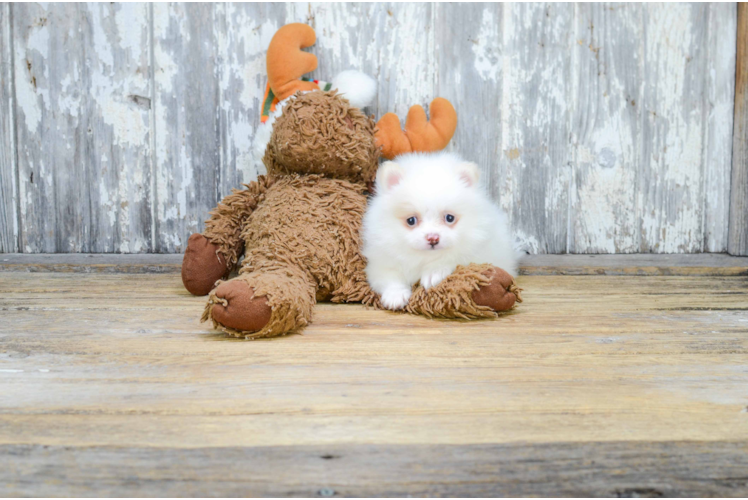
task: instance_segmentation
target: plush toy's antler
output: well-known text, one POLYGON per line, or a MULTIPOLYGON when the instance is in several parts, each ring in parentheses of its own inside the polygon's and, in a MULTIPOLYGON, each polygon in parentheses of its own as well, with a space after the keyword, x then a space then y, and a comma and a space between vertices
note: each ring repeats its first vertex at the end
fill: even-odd
POLYGON ((282 27, 276 32, 271 41, 267 53, 267 71, 270 87, 277 98, 283 100, 298 91, 318 90, 319 86, 315 82, 298 80, 302 75, 312 71, 317 68, 317 59, 315 55, 299 50, 314 45, 316 38, 315 32, 310 26, 301 23, 292 23, 282 27))
POLYGON ((386 113, 377 124, 378 130, 376 134, 377 144, 382 147, 382 155, 389 159, 408 152, 424 152, 441 150, 447 146, 455 131, 457 123, 457 116, 454 108, 448 100, 441 98, 435 98, 430 105, 431 120, 427 121, 425 112, 420 105, 411 106, 406 119, 405 131, 401 130, 399 119, 394 113, 386 113))

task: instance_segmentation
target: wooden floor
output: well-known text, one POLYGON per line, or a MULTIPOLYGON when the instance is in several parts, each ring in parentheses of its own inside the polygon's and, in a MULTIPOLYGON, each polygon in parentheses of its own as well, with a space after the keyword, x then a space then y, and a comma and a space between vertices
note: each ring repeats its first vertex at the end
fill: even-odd
POLYGON ((748 496, 748 274, 737 267, 709 272, 707 264, 682 276, 544 275, 520 276, 526 302, 498 321, 440 321, 367 309, 357 305, 321 305, 305 334, 260 341, 232 340, 198 322, 205 300, 188 295, 175 272, 121 273, 24 272, 21 266, 0 271, 0 496, 186 496, 554 495, 657 496, 699 495, 748 496))

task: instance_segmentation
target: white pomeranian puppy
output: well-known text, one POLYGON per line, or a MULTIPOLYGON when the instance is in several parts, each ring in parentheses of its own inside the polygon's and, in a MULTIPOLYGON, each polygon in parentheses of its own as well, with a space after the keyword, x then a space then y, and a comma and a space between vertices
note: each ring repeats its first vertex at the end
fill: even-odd
POLYGON ((490 263, 516 276, 518 257, 506 215, 493 203, 478 182, 479 172, 477 165, 465 161, 450 152, 408 154, 382 164, 377 171, 375 194, 369 202, 363 223, 363 254, 369 260, 366 268, 367 278, 372 289, 380 295, 383 307, 395 310, 403 308, 408 302, 413 284, 419 281, 425 289, 435 286, 452 273, 458 265, 474 263, 490 263))

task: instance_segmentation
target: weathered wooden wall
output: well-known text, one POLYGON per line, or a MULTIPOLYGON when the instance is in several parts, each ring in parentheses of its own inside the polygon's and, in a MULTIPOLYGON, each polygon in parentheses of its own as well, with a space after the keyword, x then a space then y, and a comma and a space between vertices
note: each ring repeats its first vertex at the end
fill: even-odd
POLYGON ((731 187, 729 234, 728 241, 728 252, 737 255, 748 255, 748 3, 740 3, 738 7, 738 18, 736 70, 733 148, 733 161, 731 187))
POLYGON ((437 94, 453 101, 461 120, 451 147, 481 164, 491 193, 506 210, 527 249, 534 252, 719 252, 728 249, 737 16, 736 4, 170 4, 105 4, 4 4, 0 10, 0 252, 182 252, 189 233, 200 230, 207 213, 224 194, 259 175, 250 151, 265 83, 264 52, 275 30, 286 22, 307 22, 317 30, 320 66, 313 76, 328 80, 342 69, 357 68, 377 78, 379 95, 369 112, 377 116, 391 110, 404 117, 410 104, 427 104, 437 94))

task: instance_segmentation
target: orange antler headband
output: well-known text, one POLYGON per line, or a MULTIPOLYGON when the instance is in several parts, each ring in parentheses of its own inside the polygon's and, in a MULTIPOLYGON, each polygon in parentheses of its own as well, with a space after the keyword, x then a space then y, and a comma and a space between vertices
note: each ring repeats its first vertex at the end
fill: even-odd
POLYGON ((378 122, 376 136, 377 144, 382 147, 382 155, 390 160, 401 154, 412 152, 422 152, 437 151, 445 148, 451 139, 456 129, 457 121, 457 115, 454 108, 450 102, 443 98, 435 98, 430 105, 430 112, 431 118, 428 122, 424 109, 419 105, 415 105, 410 108, 406 120, 405 131, 401 130, 399 118, 393 113, 387 113, 378 122))
MULTIPOLYGON (((391 159, 402 153, 436 151, 445 148, 453 136, 457 123, 457 115, 450 102, 442 98, 437 98, 432 101, 430 108, 431 119, 427 121, 425 112, 421 106, 417 105, 411 107, 408 113, 404 132, 400 127, 399 118, 393 113, 386 113, 377 124, 376 140, 386 158, 391 159)), ((314 44, 316 40, 315 32, 310 26, 300 23, 293 23, 281 27, 272 38, 267 54, 268 87, 275 96, 270 107, 299 91, 320 90, 316 82, 300 80, 304 74, 317 69, 317 57, 301 50, 314 44)), ((263 110, 263 115, 267 114, 267 110, 263 110)))
POLYGON ((269 85, 278 100, 283 100, 298 91, 305 91, 318 90, 319 86, 315 82, 299 80, 301 76, 317 68, 317 59, 315 55, 300 50, 314 44, 316 40, 315 32, 310 26, 300 23, 292 23, 282 27, 276 32, 271 41, 267 53, 267 61, 266 65, 269 85))

